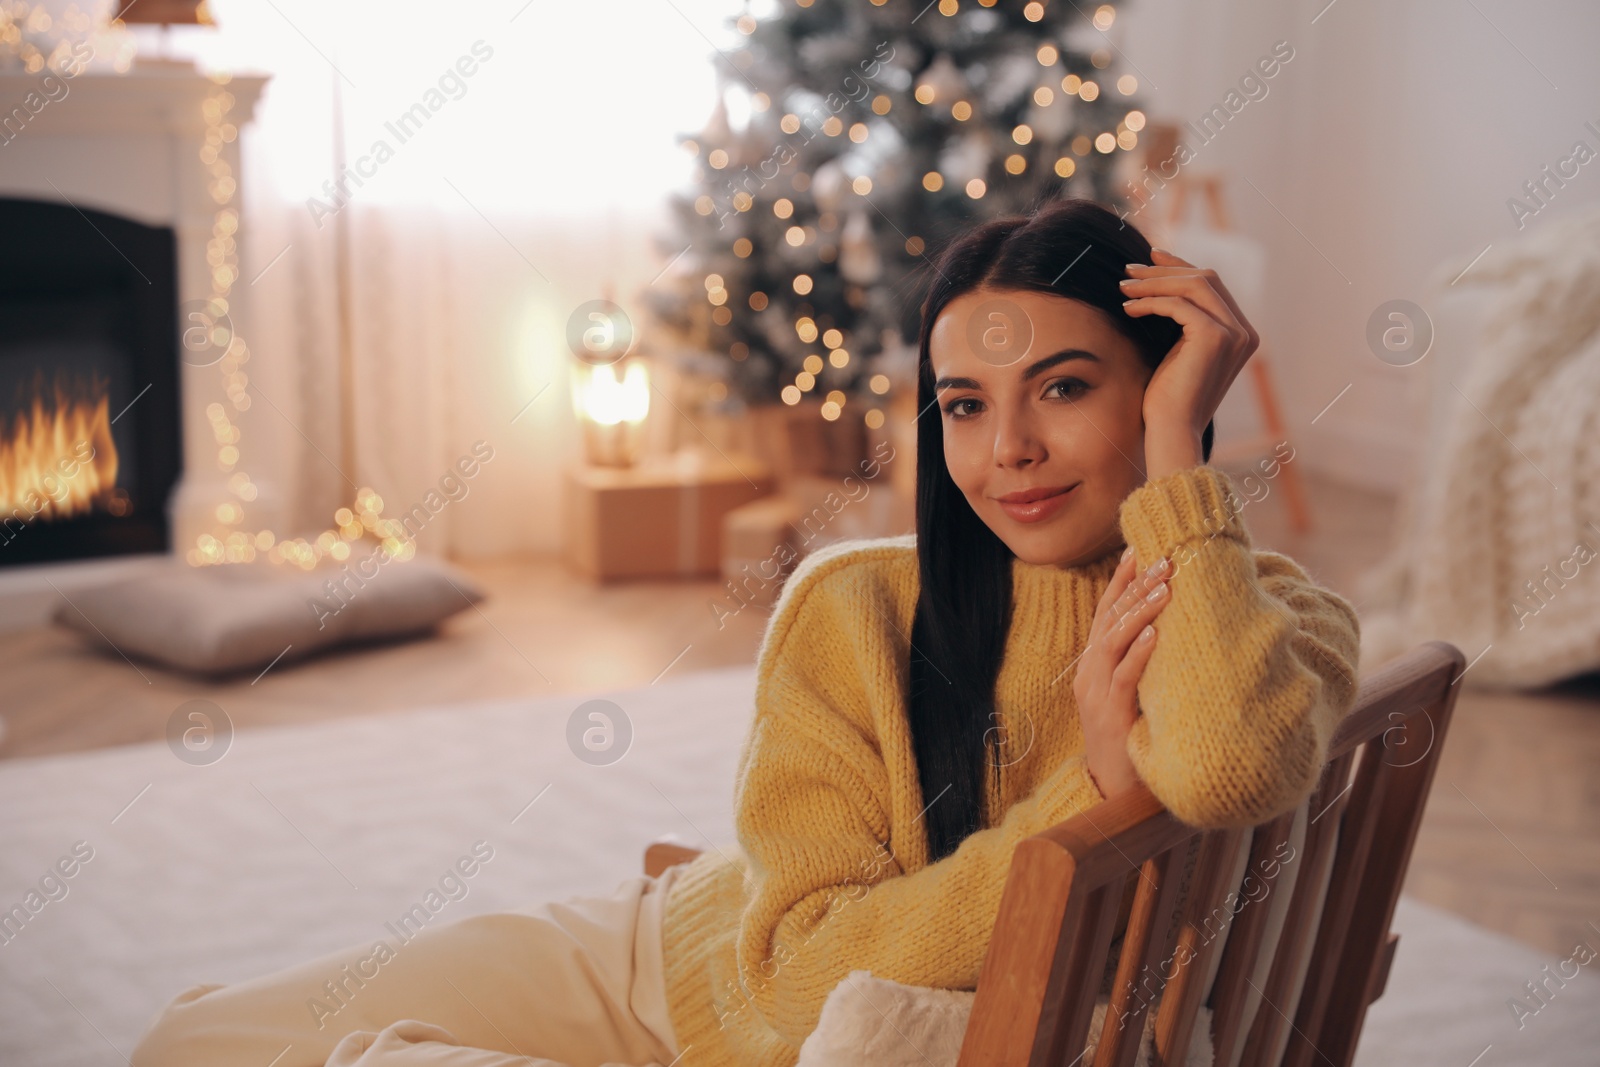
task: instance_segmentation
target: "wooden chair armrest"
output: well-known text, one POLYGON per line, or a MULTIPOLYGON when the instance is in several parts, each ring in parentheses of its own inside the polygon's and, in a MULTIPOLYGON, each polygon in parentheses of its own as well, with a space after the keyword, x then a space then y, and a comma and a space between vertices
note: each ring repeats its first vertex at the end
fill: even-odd
POLYGON ((1021 841, 1014 852, 1014 859, 1025 850, 1030 854, 1051 854, 1085 887, 1099 886, 1126 875, 1129 869, 1170 848, 1197 832, 1171 815, 1143 782, 1138 782, 1125 793, 1094 806, 1021 841))

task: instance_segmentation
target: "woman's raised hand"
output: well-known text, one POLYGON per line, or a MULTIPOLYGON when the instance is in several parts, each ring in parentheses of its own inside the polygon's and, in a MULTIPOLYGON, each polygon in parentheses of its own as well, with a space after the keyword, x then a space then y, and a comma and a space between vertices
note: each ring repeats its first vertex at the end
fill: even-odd
POLYGON ((1164 315, 1182 325, 1182 336, 1154 372, 1144 392, 1142 411, 1146 432, 1147 477, 1151 480, 1200 463, 1202 434, 1240 371, 1259 345, 1260 338, 1215 270, 1198 268, 1168 251, 1153 249, 1151 265, 1128 264, 1128 277, 1120 283, 1126 297, 1125 310, 1129 316, 1164 315))
POLYGON ((1096 608, 1087 647, 1078 660, 1073 686, 1084 736, 1089 770, 1102 795, 1109 799, 1124 792, 1139 780, 1127 751, 1126 738, 1138 714, 1136 685, 1156 644, 1156 631, 1151 623, 1171 599, 1166 579, 1171 570, 1168 560, 1157 561, 1156 572, 1135 573, 1135 560, 1131 549, 1124 556, 1096 608))

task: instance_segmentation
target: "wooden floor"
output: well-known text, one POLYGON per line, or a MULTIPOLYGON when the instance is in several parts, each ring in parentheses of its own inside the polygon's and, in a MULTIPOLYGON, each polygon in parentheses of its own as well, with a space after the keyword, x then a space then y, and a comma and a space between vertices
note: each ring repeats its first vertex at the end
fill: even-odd
MULTIPOLYGON (((0 712, 7 726, 0 759, 73 752, 162 738, 172 711, 187 699, 206 698, 223 707, 238 729, 481 699, 532 697, 632 687, 710 667, 753 663, 767 612, 752 605, 719 622, 713 603, 727 603, 718 582, 654 582, 599 588, 573 577, 553 560, 509 560, 465 565, 491 595, 479 608, 456 617, 433 640, 372 647, 274 668, 261 677, 211 684, 86 649, 67 631, 36 629, 0 635, 0 676, 7 680, 0 712)), ((1600 684, 1591 676, 1542 693, 1509 695, 1463 690, 1410 870, 1406 889, 1417 897, 1565 959, 1580 939, 1597 942, 1590 920, 1600 923, 1600 793, 1591 769, 1600 766, 1600 684)), ((1321 582, 1359 603, 1354 579, 1386 550, 1395 511, 1392 499, 1315 480, 1310 487, 1317 526, 1306 538, 1289 533, 1280 492, 1247 506, 1244 517, 1257 543, 1292 555, 1321 582)))

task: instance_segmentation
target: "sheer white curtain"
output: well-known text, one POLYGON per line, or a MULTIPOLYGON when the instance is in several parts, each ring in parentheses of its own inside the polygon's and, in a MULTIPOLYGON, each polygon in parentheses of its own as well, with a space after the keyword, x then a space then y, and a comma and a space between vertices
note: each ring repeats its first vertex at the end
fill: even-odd
POLYGON ((247 370, 256 399, 244 425, 243 464, 263 486, 271 523, 284 534, 320 529, 361 485, 376 488, 393 514, 422 501, 480 441, 494 453, 418 540, 423 551, 469 556, 558 549, 560 469, 577 445, 570 411, 565 326, 572 309, 611 290, 624 308, 665 266, 651 238, 666 227, 665 193, 688 177, 689 162, 672 135, 701 126, 714 103, 713 46, 727 48, 736 0, 686 0, 595 6, 520 0, 441 7, 358 0, 212 0, 219 30, 145 31, 143 50, 195 55, 205 68, 272 74, 254 123, 244 128, 242 280, 235 289, 236 322, 252 350, 247 370))

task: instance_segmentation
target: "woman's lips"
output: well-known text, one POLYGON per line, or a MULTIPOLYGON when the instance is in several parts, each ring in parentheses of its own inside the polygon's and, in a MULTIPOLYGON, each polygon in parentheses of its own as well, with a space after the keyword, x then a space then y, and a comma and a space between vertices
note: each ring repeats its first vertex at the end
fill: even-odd
POLYGON ((1024 503, 1016 503, 996 500, 996 502, 1007 515, 1019 522, 1030 523, 1042 521, 1054 514, 1071 499, 1078 485, 1074 486, 1045 498, 1024 503))

